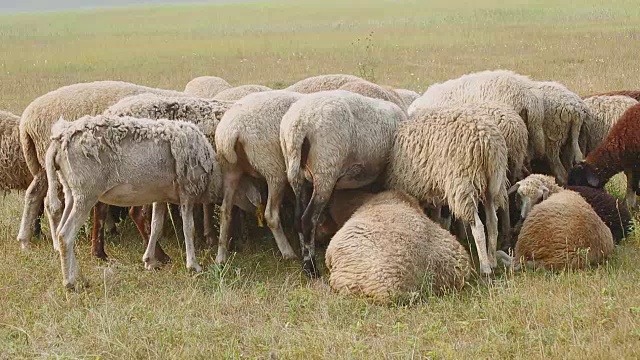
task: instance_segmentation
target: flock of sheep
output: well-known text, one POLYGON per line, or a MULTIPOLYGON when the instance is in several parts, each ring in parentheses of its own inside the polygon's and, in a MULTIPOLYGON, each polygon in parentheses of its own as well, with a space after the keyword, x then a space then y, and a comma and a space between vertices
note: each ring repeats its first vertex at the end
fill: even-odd
POLYGON ((93 208, 92 253, 105 259, 104 236, 113 208, 126 206, 146 244, 143 260, 146 269, 155 269, 169 259, 158 243, 169 203, 179 205, 186 247, 186 268, 201 272, 194 250, 195 221, 201 221, 207 245, 215 245, 214 206, 220 204, 217 264, 227 261, 234 206, 265 220, 284 259, 301 258, 304 272, 311 277, 319 276, 315 243, 323 238, 330 238, 325 257, 331 288, 340 293, 363 294, 382 301, 416 290, 428 280, 435 294, 462 288, 474 270, 489 277, 498 265, 498 260, 517 269, 523 265, 553 269, 577 269, 602 263, 630 230, 631 218, 627 207, 634 208, 640 180, 640 126, 640 91, 616 91, 582 98, 557 82, 534 80, 506 69, 473 73, 430 86, 424 94, 378 85, 352 75, 336 74, 310 77, 279 91, 260 85, 233 86, 214 76, 195 77, 182 92, 152 88, 119 81, 101 81, 65 86, 37 98, 19 116, 0 111, 0 169, 3 175, 0 190, 27 190, 18 239, 24 249, 34 234, 39 235, 39 213, 47 213, 54 248, 60 253, 64 285, 74 289, 81 277, 74 253, 75 238, 93 208), (609 179, 623 170, 628 178, 626 205, 602 190, 609 179), (300 255, 292 247, 282 226, 292 225, 300 240, 300 255), (460 241, 467 238, 476 243, 478 266, 460 241), (293 210, 293 225, 281 222, 281 208, 293 210))

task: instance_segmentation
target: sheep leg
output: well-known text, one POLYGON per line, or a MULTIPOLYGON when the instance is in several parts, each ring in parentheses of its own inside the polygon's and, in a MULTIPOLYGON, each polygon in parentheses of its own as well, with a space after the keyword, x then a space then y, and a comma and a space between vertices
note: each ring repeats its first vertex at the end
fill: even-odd
POLYGON ((498 243, 500 244, 500 248, 504 248, 509 241, 509 237, 511 232, 511 223, 508 200, 505 206, 497 209, 498 223, 500 227, 500 231, 498 233, 498 243))
MULTIPOLYGON (((498 220, 496 207, 494 201, 488 196, 484 203, 486 222, 488 242, 488 249, 487 249, 489 264, 493 270, 497 265, 497 260, 496 256, 498 235, 498 220)), ((500 213, 504 213, 504 210, 503 211, 500 213)))
POLYGON ((113 207, 109 206, 108 205, 104 221, 104 226, 105 230, 103 231, 107 232, 112 235, 117 235, 118 231, 117 232, 116 221, 113 215, 113 207))
POLYGON ((581 149, 579 145, 580 131, 583 125, 583 121, 579 121, 577 117, 571 118, 571 129, 570 133, 571 139, 571 144, 573 155, 571 166, 583 160, 584 156, 581 149))
POLYGON ((287 183, 285 182, 279 181, 275 183, 268 183, 268 195, 265 213, 265 219, 273 234, 275 241, 284 259, 294 259, 297 257, 286 236, 282 227, 280 217, 280 208, 286 189, 287 183))
MULTIPOLYGON (((151 212, 149 205, 132 207, 131 207, 129 211, 130 216, 134 222, 135 225, 143 240, 143 246, 147 248, 149 240, 151 229, 151 225, 149 213, 151 212)), ((171 261, 170 257, 164 252, 159 243, 156 243, 155 250, 156 256, 158 260, 162 263, 167 263, 171 261)), ((151 213, 151 218, 153 215, 151 213)))
POLYGON ((632 170, 625 170, 624 172, 626 176, 627 180, 627 189, 625 197, 625 201, 629 210, 634 210, 637 205, 637 195, 636 193, 638 189, 638 182, 640 178, 638 173, 632 170))
POLYGON ((74 195, 74 205, 65 222, 60 224, 60 229, 57 233, 60 247, 60 255, 63 278, 63 285, 69 289, 75 289, 77 280, 80 278, 80 270, 75 257, 74 249, 76 236, 81 227, 90 213, 92 206, 96 201, 89 202, 79 200, 74 195))
POLYGON ((60 211, 54 211, 49 204, 49 198, 45 196, 44 206, 45 204, 45 213, 47 214, 53 246, 54 250, 59 252, 60 247, 59 240, 56 233, 61 221, 61 216, 60 211))
POLYGON ((109 210, 109 205, 99 202, 93 207, 93 225, 91 239, 91 249, 92 255, 102 260, 107 260, 107 255, 104 249, 104 229, 105 219, 109 210))
POLYGON ((214 203, 203 204, 203 235, 206 240, 207 246, 212 248, 215 244, 214 227, 213 217, 214 211, 214 203))
POLYGON ((32 225, 37 217, 38 209, 43 205, 47 190, 47 183, 45 171, 42 171, 35 175, 25 194, 25 201, 19 231, 17 238, 20 244, 20 249, 28 249, 30 240, 33 234, 33 230, 32 225))
POLYGON ((197 272, 202 272, 202 267, 197 262, 195 252, 194 238, 195 232, 193 213, 194 205, 192 201, 181 201, 181 213, 183 225, 183 231, 186 248, 186 265, 187 269, 197 272))
POLYGON ((442 225, 443 224, 442 213, 442 206, 440 205, 436 205, 438 206, 433 206, 432 209, 431 213, 432 215, 432 220, 437 223, 442 225))
POLYGON ((155 202, 153 206, 149 240, 147 244, 145 252, 142 259, 144 263, 145 269, 150 270, 156 269, 160 267, 161 263, 156 256, 156 252, 158 243, 157 242, 162 232, 167 207, 166 203, 155 202))
POLYGON ((314 181, 314 189, 311 198, 302 218, 302 228, 305 241, 302 252, 303 258, 303 270, 306 275, 312 278, 319 278, 319 270, 317 264, 315 253, 315 235, 318 224, 323 211, 327 204, 333 191, 334 182, 327 179, 323 179, 320 181, 314 181))
POLYGON ((310 199, 310 193, 309 188, 305 181, 298 182, 299 186, 293 187, 293 190, 295 195, 294 218, 294 227, 299 237, 300 244, 300 248, 301 252, 304 252, 305 244, 302 226, 302 217, 304 213, 304 210, 309 203, 310 199))
POLYGON ((223 192, 223 201, 220 210, 220 230, 218 244, 218 252, 216 258, 216 264, 222 264, 227 260, 228 254, 228 249, 230 241, 230 231, 232 224, 232 212, 234 205, 233 199, 243 173, 235 171, 230 171, 224 175, 223 192))
POLYGON ((567 172, 560 159, 559 149, 552 146, 551 145, 547 155, 547 159, 550 165, 551 170, 556 179, 558 184, 562 186, 566 184, 567 180, 567 172))
POLYGON ((41 204, 39 208, 37 216, 34 220, 33 227, 34 231, 34 235, 36 238, 40 238, 42 233, 41 223, 41 219, 44 214, 44 204, 41 204))
POLYGON ((492 269, 487 256, 487 247, 484 226, 477 212, 475 212, 473 221, 470 222, 471 230, 475 243, 479 261, 480 267, 480 273, 487 276, 491 275, 492 269))

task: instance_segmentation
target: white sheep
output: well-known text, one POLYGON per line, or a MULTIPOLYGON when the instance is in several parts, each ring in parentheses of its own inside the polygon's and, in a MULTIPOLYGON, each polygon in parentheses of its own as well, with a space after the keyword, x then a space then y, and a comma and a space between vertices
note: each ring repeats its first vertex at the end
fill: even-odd
POLYGON ((201 272, 201 267, 196 261, 193 240, 193 204, 210 202, 221 193, 221 173, 215 158, 215 152, 204 135, 195 125, 181 121, 155 120, 100 115, 83 117, 71 123, 61 119, 53 126, 50 146, 46 154, 46 170, 49 183, 46 206, 51 225, 54 244, 60 252, 64 285, 71 288, 75 287, 79 272, 74 253, 75 235, 97 201, 118 206, 136 206, 154 203, 151 235, 143 260, 147 269, 156 267, 155 246, 160 233, 166 208, 164 202, 180 204, 186 245, 186 265, 188 269, 201 272), (58 189, 61 184, 65 198, 64 214, 58 195, 58 189))
POLYGON ((420 94, 412 90, 407 89, 403 89, 397 88, 399 89, 394 89, 394 90, 403 100, 407 107, 409 107, 414 101, 420 97, 420 94))
POLYGON ((333 290, 339 293, 370 296, 379 303, 405 297, 412 292, 428 290, 437 295, 461 289, 471 273, 470 258, 466 250, 452 235, 425 216, 417 200, 403 193, 392 191, 387 191, 370 197, 361 205, 332 238, 327 248, 325 262, 330 272, 329 283, 333 290), (425 285, 431 289, 424 289, 425 285))
POLYGON ((580 144, 585 150, 585 154, 589 153, 601 143, 607 135, 609 131, 626 110, 639 102, 631 97, 621 95, 609 96, 593 96, 583 99, 593 116, 584 124, 583 129, 580 134, 580 144))
POLYGON ((408 105, 404 101, 393 89, 381 86, 377 84, 364 80, 349 81, 338 89, 345 90, 369 97, 389 101, 397 105, 406 112, 408 105))
POLYGON ((25 203, 18 238, 22 249, 28 247, 32 234, 32 228, 28 225, 33 223, 47 191, 47 181, 44 166, 44 157, 50 141, 51 127, 62 115, 67 121, 72 121, 86 115, 97 115, 101 113, 124 97, 145 93, 163 94, 169 96, 185 96, 180 92, 153 88, 120 81, 95 81, 97 82, 80 83, 62 87, 36 98, 23 112, 19 126, 21 146, 25 159, 33 178, 25 195, 25 203))
POLYGON ((503 103, 510 106, 520 115, 527 125, 529 133, 529 150, 530 158, 543 158, 545 154, 545 140, 543 123, 544 119, 544 104, 542 94, 528 77, 506 70, 492 70, 463 75, 458 78, 431 85, 424 94, 410 105, 408 111, 409 115, 418 108, 423 107, 446 106, 470 102, 483 102, 490 101, 503 103))
POLYGON ((280 144, 280 122, 293 103, 300 99, 303 95, 298 93, 282 90, 250 94, 237 101, 223 116, 215 134, 215 141, 218 145, 217 152, 218 160, 224 174, 224 192, 220 218, 221 222, 216 262, 221 263, 227 260, 229 235, 231 224, 231 211, 233 206, 229 202, 234 196, 238 196, 238 186, 241 180, 247 176, 265 180, 268 188, 268 196, 265 212, 265 219, 272 232, 282 256, 290 259, 296 256, 283 230, 280 220, 280 206, 289 186, 287 176, 285 163, 280 144))
POLYGON ((370 184, 376 180, 384 169, 397 125, 407 119, 404 111, 396 105, 387 101, 370 98, 343 90, 335 90, 315 93, 305 96, 293 104, 282 120, 280 128, 280 138, 282 151, 285 161, 288 179, 296 196, 295 214, 296 226, 303 243, 303 269, 311 276, 319 275, 315 264, 315 233, 320 217, 334 189, 357 188, 370 184), (313 192, 309 200, 305 180, 312 183, 313 192))
POLYGON ((284 90, 307 94, 321 91, 336 90, 348 82, 362 80, 364 80, 356 76, 347 74, 325 74, 307 78, 299 81, 288 87, 284 90))
POLYGON ((20 146, 19 131, 19 123, 20 117, 9 112, 0 110, 0 192, 5 192, 13 190, 26 190, 32 180, 32 175, 27 166, 20 146))
POLYGON ((250 94, 257 92, 261 92, 273 90, 271 88, 261 85, 242 85, 235 87, 226 89, 220 92, 213 97, 214 100, 232 101, 236 101, 250 94))
POLYGON ((228 89, 232 87, 227 81, 219 77, 211 76, 201 76, 193 79, 186 84, 184 92, 185 94, 196 97, 208 98, 212 98, 219 93, 224 90, 228 89))
POLYGON ((448 205, 452 215, 470 225, 478 253, 481 274, 489 275, 496 264, 496 255, 498 232, 497 209, 507 207, 506 177, 507 169, 507 148, 505 139, 498 128, 492 116, 484 116, 470 105, 454 107, 440 108, 435 111, 415 111, 408 121, 400 124, 398 128, 386 171, 386 183, 389 188, 403 191, 417 198, 422 204, 435 206, 448 205), (485 210, 487 226, 488 248, 483 224, 479 216, 478 207, 482 201, 485 210))

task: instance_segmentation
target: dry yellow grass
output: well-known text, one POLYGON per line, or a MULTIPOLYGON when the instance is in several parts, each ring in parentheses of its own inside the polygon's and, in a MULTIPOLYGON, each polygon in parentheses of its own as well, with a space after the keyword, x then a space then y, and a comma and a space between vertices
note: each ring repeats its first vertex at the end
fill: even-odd
MULTIPOLYGON (((640 257, 638 233, 626 240, 606 266, 584 272, 553 274, 537 272, 500 276, 492 286, 474 285, 457 295, 420 299, 411 305, 377 306, 363 300, 332 295, 324 279, 309 281, 300 273, 298 263, 280 260, 272 239, 261 235, 247 251, 240 252, 224 270, 210 265, 203 275, 194 276, 185 272, 183 246, 173 235, 163 241, 175 263, 156 272, 144 272, 141 260, 143 249, 131 223, 121 225, 122 235, 108 241, 107 248, 114 262, 105 264, 90 258, 87 238, 82 234, 76 252, 91 286, 78 294, 62 289, 59 260, 48 241, 39 241, 29 253, 21 253, 15 240, 24 194, 12 194, 0 200, 0 359, 29 358, 480 358, 576 358, 580 359, 640 358, 640 257)), ((181 6, 0 17, 0 107, 19 114, 35 97, 65 84, 100 79, 119 79, 152 86, 180 89, 195 75, 220 75, 233 84, 258 83, 281 88, 303 77, 323 73, 343 72, 373 76, 377 82, 422 91, 430 84, 476 70, 507 68, 538 78, 561 81, 579 94, 623 88, 639 88, 640 10, 635 1, 512 1, 482 0, 472 3, 465 1, 343 1, 331 0, 208 6, 181 6)), ((214 252, 200 249, 197 256, 206 266, 213 263, 214 252)), ((624 181, 617 181, 610 190, 619 193, 624 181)))

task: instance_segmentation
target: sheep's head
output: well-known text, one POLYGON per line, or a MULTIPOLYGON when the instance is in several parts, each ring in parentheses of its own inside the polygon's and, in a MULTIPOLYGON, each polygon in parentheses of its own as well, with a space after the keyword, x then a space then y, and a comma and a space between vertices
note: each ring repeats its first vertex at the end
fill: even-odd
POLYGON ((520 220, 524 220, 534 206, 547 199, 550 193, 549 188, 545 185, 538 181, 528 181, 528 178, 513 185, 508 191, 509 195, 516 194, 516 205, 520 210, 520 220))
POLYGON ((568 175, 568 179, 567 186, 587 186, 595 188, 602 188, 605 184, 596 174, 596 169, 590 164, 585 161, 581 161, 571 168, 568 175))

